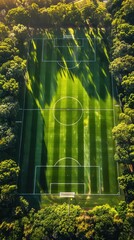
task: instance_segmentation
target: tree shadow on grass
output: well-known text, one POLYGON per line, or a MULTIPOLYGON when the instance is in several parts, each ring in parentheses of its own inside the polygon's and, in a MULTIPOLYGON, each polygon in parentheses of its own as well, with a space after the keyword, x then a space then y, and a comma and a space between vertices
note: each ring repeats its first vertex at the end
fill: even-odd
MULTIPOLYGON (((89 35, 87 35, 88 31, 86 28, 81 28, 74 30, 74 32, 78 38, 85 39, 86 47, 78 48, 78 58, 74 59, 75 55, 76 48, 69 45, 68 46, 68 42, 66 47, 62 47, 62 41, 65 40, 59 38, 61 42, 59 47, 53 47, 53 41, 47 45, 48 49, 45 49, 44 52, 47 56, 48 62, 42 62, 42 39, 36 40, 36 50, 35 52, 37 61, 32 62, 33 60, 33 47, 34 46, 30 45, 31 57, 29 64, 29 73, 31 80, 31 88, 35 89, 33 95, 34 99, 37 100, 38 98, 38 92, 40 92, 40 105, 43 109, 45 105, 50 106, 58 88, 58 73, 60 73, 61 69, 65 68, 69 72, 73 81, 75 77, 77 77, 90 98, 102 99, 104 102, 107 97, 108 92, 112 97, 112 90, 111 77, 109 73, 109 63, 107 51, 103 40, 99 34, 99 36, 92 33, 89 35), (34 67, 34 71, 30 69, 34 67)), ((76 39, 71 39, 72 46, 74 40, 74 47, 76 39)), ((66 34, 70 34, 70 30, 66 29, 66 34)), ((61 30, 59 34, 63 36, 63 30, 61 30)), ((53 37, 56 38, 57 34, 53 37)), ((64 46, 64 41, 63 45, 64 46)))
MULTIPOLYGON (((74 31, 76 35, 77 36, 84 39, 86 45, 82 48, 77 48, 78 50, 78 59, 74 59, 74 63, 73 60, 72 53, 68 50, 70 50, 68 46, 66 49, 66 51, 62 51, 65 49, 60 48, 56 51, 60 51, 61 58, 63 61, 61 65, 68 70, 73 81, 75 77, 77 77, 90 98, 102 99, 104 102, 107 97, 108 93, 112 96, 112 87, 111 76, 109 72, 109 62, 107 50, 105 45, 103 39, 99 37, 92 34, 90 34, 92 35, 87 37, 87 29, 78 29, 74 31)), ((72 48, 72 52, 76 50, 72 48)), ((59 72, 60 70, 60 65, 58 70, 59 72)), ((66 33, 69 34, 69 31, 66 33)))

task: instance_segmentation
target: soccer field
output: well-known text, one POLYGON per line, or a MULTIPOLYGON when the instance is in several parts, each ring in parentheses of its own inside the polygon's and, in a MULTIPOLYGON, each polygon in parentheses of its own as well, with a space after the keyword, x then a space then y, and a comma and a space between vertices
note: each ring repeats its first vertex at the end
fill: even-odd
POLYGON ((20 109, 22 123, 19 152, 21 169, 20 184, 21 193, 28 194, 58 194, 61 192, 74 192, 77 194, 111 194, 115 195, 119 193, 117 178, 118 174, 118 168, 114 160, 114 143, 112 137, 112 129, 117 120, 117 105, 113 82, 109 73, 109 65, 107 49, 99 31, 95 35, 91 30, 83 29, 63 29, 57 33, 46 31, 46 34, 40 38, 31 39, 29 44, 28 72, 29 76, 26 85, 26 90, 24 100, 24 108, 20 109))

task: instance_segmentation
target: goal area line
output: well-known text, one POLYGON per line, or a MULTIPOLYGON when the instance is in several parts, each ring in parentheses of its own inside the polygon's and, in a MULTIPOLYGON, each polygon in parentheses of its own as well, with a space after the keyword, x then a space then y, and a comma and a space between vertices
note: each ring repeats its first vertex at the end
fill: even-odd
MULTIPOLYGON (((85 183, 78 183, 80 182, 76 183, 56 183, 54 182, 53 184, 53 182, 49 184, 49 190, 50 188, 49 193, 52 194, 53 194, 52 188, 54 188, 52 187, 57 185, 57 187, 62 186, 62 185, 65 186, 66 185, 67 186, 71 185, 72 186, 76 186, 77 189, 78 186, 82 187, 83 186, 84 191, 83 195, 84 193, 85 195, 86 189, 85 183)), ((74 192, 75 192, 75 190, 71 191, 74 192)), ((59 191, 59 193, 61 192, 63 191, 59 191)))
POLYGON ((55 47, 59 47, 57 48, 61 47, 62 48, 66 47, 64 48, 69 47, 74 47, 78 48, 80 47, 84 47, 84 39, 86 38, 82 38, 68 37, 64 37, 62 38, 56 38, 52 39, 53 43, 54 48, 55 47), (62 44, 59 43, 62 41, 62 44), (71 43, 71 40, 73 42, 71 43), (68 45, 65 44, 68 43, 68 45), (74 45, 70 45, 72 44, 73 44, 74 45))

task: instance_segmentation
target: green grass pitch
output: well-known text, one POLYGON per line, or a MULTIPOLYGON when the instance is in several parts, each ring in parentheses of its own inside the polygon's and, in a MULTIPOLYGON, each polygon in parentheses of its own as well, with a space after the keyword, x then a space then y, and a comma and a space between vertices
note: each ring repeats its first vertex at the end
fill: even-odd
POLYGON ((50 31, 40 38, 32 39, 29 43, 28 71, 29 75, 26 85, 25 104, 23 109, 19 111, 22 113, 22 125, 20 155, 20 164, 21 168, 20 185, 21 193, 30 194, 59 194, 59 192, 74 192, 77 194, 119 194, 117 178, 118 173, 116 164, 114 161, 114 144, 111 131, 116 121, 116 96, 108 67, 109 63, 108 54, 106 47, 99 31, 95 35, 91 30, 85 29, 63 29, 58 32, 50 31), (64 37, 65 33, 68 37, 64 37))

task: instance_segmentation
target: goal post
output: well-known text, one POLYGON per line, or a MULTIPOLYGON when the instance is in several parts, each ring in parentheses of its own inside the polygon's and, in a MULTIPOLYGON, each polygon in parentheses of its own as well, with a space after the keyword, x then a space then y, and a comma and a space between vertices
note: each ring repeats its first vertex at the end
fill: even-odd
POLYGON ((60 192, 60 194, 59 194, 61 198, 74 198, 75 196, 75 192, 60 192))

